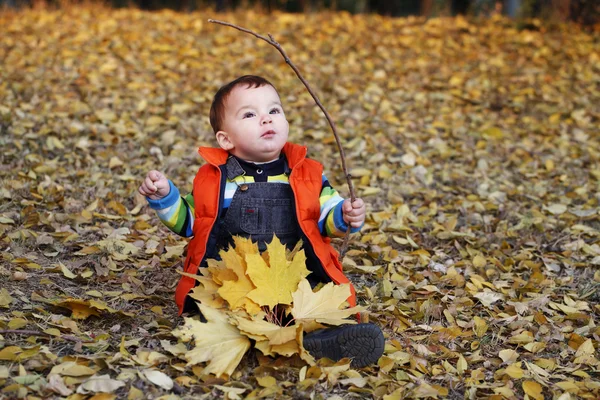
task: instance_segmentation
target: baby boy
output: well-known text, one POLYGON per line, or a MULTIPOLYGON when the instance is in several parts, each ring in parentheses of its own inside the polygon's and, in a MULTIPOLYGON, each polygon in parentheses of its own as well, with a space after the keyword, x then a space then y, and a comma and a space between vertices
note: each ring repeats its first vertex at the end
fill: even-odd
MULTIPOLYGON (((343 273, 338 254, 330 243, 331 237, 343 236, 349 226, 354 233, 361 228, 365 219, 365 205, 362 199, 344 200, 330 184, 323 173, 323 165, 306 157, 306 147, 288 142, 289 125, 278 93, 273 85, 262 77, 245 75, 223 86, 216 92, 210 111, 210 121, 220 148, 200 148, 199 152, 206 162, 199 170, 194 180, 192 193, 182 198, 177 187, 159 171, 150 171, 139 189, 164 224, 174 232, 186 237, 192 236, 184 266, 185 272, 194 274, 207 265, 206 260, 219 257, 218 252, 232 244, 232 237, 238 235, 252 238, 263 252, 275 234, 291 250, 301 239, 307 259, 307 267, 311 272, 308 278, 312 285, 329 282, 350 284, 352 295, 347 299, 351 306, 355 305, 355 290, 343 273)), ((374 324, 349 325, 309 333, 304 340, 304 346, 315 358, 326 357, 336 360, 346 357, 351 358, 353 367, 362 367, 376 362, 383 352, 384 340, 381 330, 374 324)), ((187 294, 196 284, 195 279, 183 276, 178 284, 175 297, 180 312, 198 312, 197 305, 187 294)))

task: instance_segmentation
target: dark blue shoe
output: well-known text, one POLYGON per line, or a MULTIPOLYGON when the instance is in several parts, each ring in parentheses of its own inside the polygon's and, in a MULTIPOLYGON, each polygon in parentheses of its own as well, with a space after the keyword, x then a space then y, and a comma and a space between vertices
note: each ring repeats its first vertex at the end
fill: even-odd
POLYGON ((360 368, 376 363, 383 353, 385 341, 383 334, 380 328, 373 324, 356 324, 354 325, 344 325, 337 327, 319 330, 310 333, 305 336, 303 342, 304 347, 311 355, 317 359, 326 357, 334 361, 338 361, 343 358, 351 358, 351 367, 360 368))

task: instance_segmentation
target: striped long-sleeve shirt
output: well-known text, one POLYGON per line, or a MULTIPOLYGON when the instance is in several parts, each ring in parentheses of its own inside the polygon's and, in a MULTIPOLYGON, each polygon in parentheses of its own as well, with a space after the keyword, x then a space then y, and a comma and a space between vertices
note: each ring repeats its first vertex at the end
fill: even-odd
MULTIPOLYGON (((148 200, 150 207, 155 209, 160 220, 173 232, 185 237, 193 236, 194 210, 194 198, 192 193, 182 196, 175 185, 170 180, 170 193, 160 200, 148 200)), ((249 184, 256 182, 275 182, 289 184, 288 176, 284 173, 286 168, 285 160, 283 157, 278 160, 269 163, 259 164, 251 163, 237 159, 244 170, 245 174, 226 180, 221 217, 225 214, 239 185, 244 183, 249 184)), ((322 235, 332 237, 342 237, 347 229, 347 224, 343 221, 342 208, 343 199, 339 194, 330 184, 325 175, 322 175, 322 187, 319 199, 320 203, 320 213, 318 225, 322 235)), ((361 228, 352 228, 350 232, 357 232, 361 228)))

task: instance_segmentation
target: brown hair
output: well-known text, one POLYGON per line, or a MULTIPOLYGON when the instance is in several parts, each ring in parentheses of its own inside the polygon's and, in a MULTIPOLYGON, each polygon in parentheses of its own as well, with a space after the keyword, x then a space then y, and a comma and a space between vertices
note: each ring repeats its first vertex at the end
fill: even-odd
POLYGON ((259 76, 251 75, 244 75, 234 80, 223 86, 216 92, 211 105, 209 116, 210 123, 215 134, 220 130, 223 123, 225 108, 225 101, 235 87, 241 85, 246 85, 247 88, 256 88, 268 85, 276 89, 268 80, 259 76))

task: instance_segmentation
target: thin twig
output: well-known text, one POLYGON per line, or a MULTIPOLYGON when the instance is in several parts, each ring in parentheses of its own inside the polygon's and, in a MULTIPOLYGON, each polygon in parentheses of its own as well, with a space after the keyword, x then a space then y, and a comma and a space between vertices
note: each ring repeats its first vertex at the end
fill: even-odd
POLYGON ((71 335, 63 335, 57 336, 53 335, 43 332, 32 330, 0 330, 0 334, 11 334, 26 335, 35 336, 50 337, 54 337, 70 341, 88 343, 93 341, 85 341, 71 335))
MULTIPOLYGON (((320 101, 315 93, 295 65, 290 59, 287 54, 278 42, 273 37, 269 32, 268 37, 258 34, 253 31, 224 21, 209 19, 208 22, 231 27, 254 36, 268 43, 277 49, 281 54, 286 62, 292 69, 304 85, 315 102, 325 116, 333 132, 339 151, 342 164, 342 168, 346 178, 349 190, 350 198, 353 203, 356 198, 353 185, 351 180, 351 176, 347 168, 346 163, 345 154, 334 123, 331 117, 320 101)), ((343 257, 347 250, 350 232, 350 226, 348 226, 340 252, 340 256, 343 257)))

